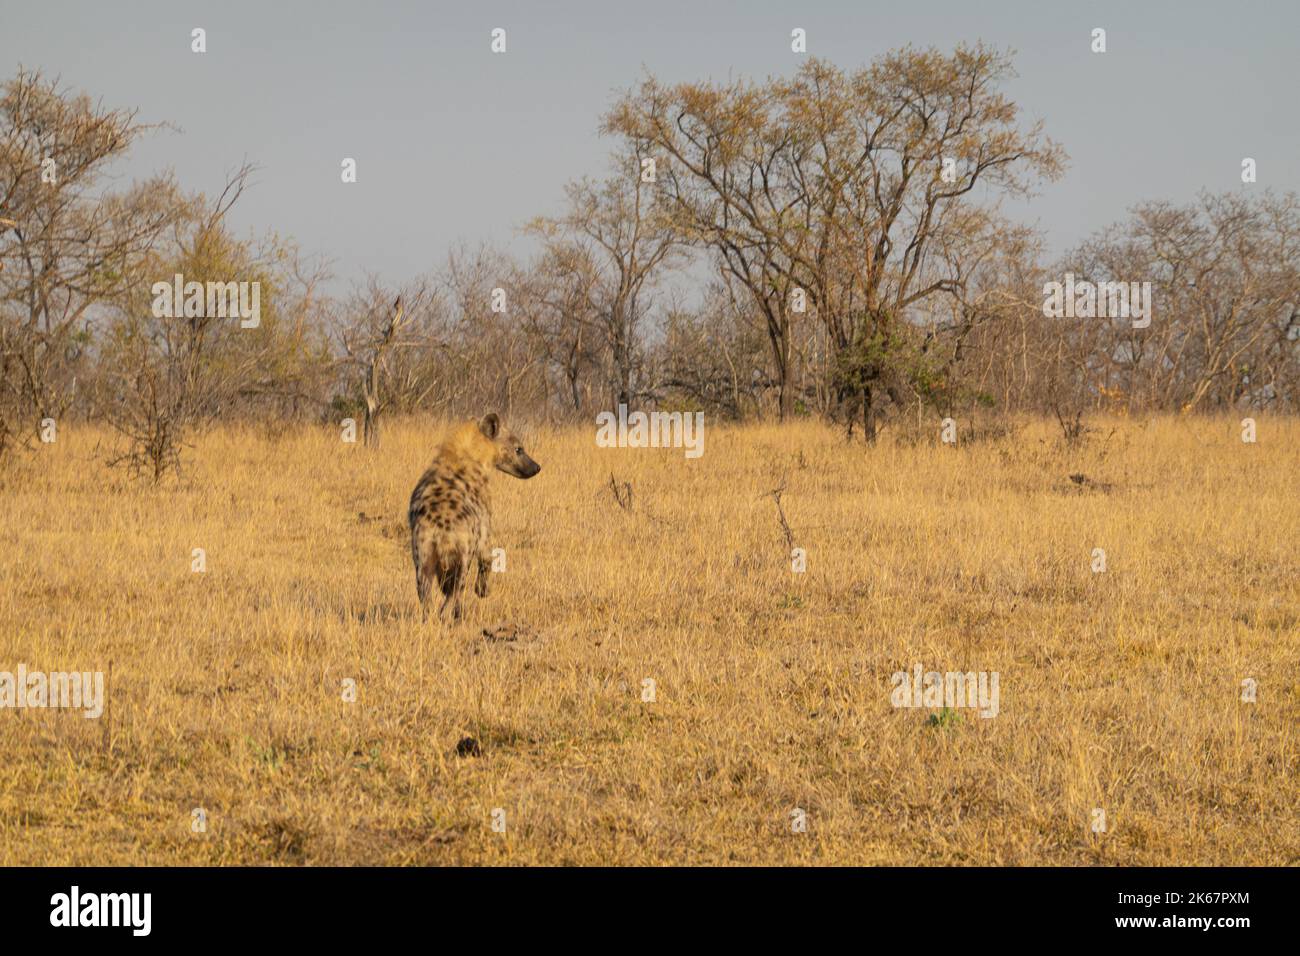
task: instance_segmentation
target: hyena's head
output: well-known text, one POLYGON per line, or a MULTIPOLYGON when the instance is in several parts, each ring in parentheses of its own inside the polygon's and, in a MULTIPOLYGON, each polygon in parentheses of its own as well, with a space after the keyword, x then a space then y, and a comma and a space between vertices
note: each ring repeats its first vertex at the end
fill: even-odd
POLYGON ((536 475, 542 468, 526 452, 517 436, 507 428, 496 413, 489 413, 478 422, 478 430, 492 445, 492 459, 490 463, 498 470, 518 478, 527 479, 536 475))

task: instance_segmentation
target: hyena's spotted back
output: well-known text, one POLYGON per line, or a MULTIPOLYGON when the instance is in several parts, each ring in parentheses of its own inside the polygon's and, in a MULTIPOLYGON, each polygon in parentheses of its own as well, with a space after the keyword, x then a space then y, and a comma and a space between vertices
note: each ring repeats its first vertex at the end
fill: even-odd
POLYGON ((469 573, 471 562, 487 554, 490 535, 490 509, 487 493, 487 473, 480 469, 458 467, 437 459, 422 477, 413 492, 410 503, 409 518, 412 534, 412 553, 417 579, 417 591, 422 604, 427 604, 435 581, 439 583, 446 600, 462 586, 469 573))

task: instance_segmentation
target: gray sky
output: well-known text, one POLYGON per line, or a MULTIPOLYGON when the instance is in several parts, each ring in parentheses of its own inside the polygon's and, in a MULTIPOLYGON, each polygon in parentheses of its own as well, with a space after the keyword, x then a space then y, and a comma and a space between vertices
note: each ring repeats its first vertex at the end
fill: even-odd
POLYGON ((1062 251, 1148 197, 1188 201, 1201 189, 1300 189, 1300 111, 1296 104, 1300 6, 1297 2, 947 2, 713 2, 702 0, 483 3, 393 2, 24 2, 0 0, 0 66, 11 76, 18 63, 44 71, 114 107, 137 107, 144 121, 171 121, 183 131, 155 133, 140 144, 122 170, 125 180, 171 166, 185 188, 213 192, 245 157, 263 167, 233 218, 239 229, 274 230, 331 259, 341 284, 372 270, 397 283, 440 263, 456 241, 494 241, 522 254, 531 247, 517 229, 534 215, 557 212, 566 180, 603 171, 611 145, 596 135, 597 120, 617 91, 637 82, 643 67, 670 81, 792 73, 802 59, 790 51, 790 29, 805 28, 810 52, 854 69, 884 51, 909 44, 949 50, 963 39, 1013 48, 1019 77, 1005 89, 1070 155, 1069 171, 1038 198, 1009 211, 1044 228, 1051 251, 1062 251), (1257 159, 1259 183, 1242 187, 1239 164, 1245 155, 1257 159), (340 162, 344 156, 358 159, 358 183, 340 183, 340 162), (190 53, 190 29, 207 29, 208 53, 190 53), (490 53, 490 30, 507 29, 508 53, 490 53), (1108 53, 1090 52, 1092 28, 1107 29, 1108 53))

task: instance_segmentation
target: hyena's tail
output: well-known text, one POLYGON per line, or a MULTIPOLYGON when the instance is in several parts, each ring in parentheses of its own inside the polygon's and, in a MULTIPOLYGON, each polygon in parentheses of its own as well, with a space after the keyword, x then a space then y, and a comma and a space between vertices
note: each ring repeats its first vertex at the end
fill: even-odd
POLYGON ((416 582, 418 599, 422 607, 427 609, 433 589, 435 565, 431 559, 422 563, 416 562, 416 582))
POLYGON ((438 577, 440 581, 442 591, 445 597, 450 597, 466 584, 468 564, 468 555, 458 550, 453 550, 443 556, 440 569, 441 573, 438 577))
POLYGON ((417 594, 421 606, 427 611, 430 599, 433 592, 437 569, 436 561, 431 543, 428 539, 423 540, 413 519, 412 538, 412 555, 416 579, 417 594))
POLYGON ((444 555, 442 559, 439 578, 444 598, 439 612, 442 616, 450 606, 453 618, 458 619, 462 616, 462 603, 463 593, 469 577, 470 555, 461 549, 444 555))

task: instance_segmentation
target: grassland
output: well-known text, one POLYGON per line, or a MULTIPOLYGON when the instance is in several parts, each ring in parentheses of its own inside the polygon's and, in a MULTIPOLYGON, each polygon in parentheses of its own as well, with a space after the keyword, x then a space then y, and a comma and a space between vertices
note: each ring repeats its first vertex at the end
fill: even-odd
POLYGON ((107 670, 109 708, 97 721, 63 710, 0 710, 0 864, 1300 864, 1300 421, 1260 417, 1258 443, 1244 445, 1235 419, 1101 420, 1083 447, 1065 447, 1054 424, 1025 422, 1006 435, 961 434, 957 448, 890 430, 870 449, 822 425, 708 427, 704 457, 688 461, 680 450, 597 449, 591 428, 526 432, 543 473, 530 482, 496 476, 497 539, 508 559, 491 595, 456 629, 423 623, 417 611, 405 519, 406 501, 440 430, 427 422, 392 423, 378 451, 342 443, 332 428, 221 429, 196 438, 184 476, 151 487, 103 465, 111 435, 71 424, 0 478, 0 669, 107 670), (999 672, 1000 714, 988 720, 966 710, 936 726, 929 710, 891 707, 890 675, 920 663, 925 669, 999 672), (808 570, 795 574, 772 490, 784 485, 780 503, 808 570), (793 809, 806 810, 807 832, 791 832, 793 809), (630 508, 617 503, 610 478, 631 492, 630 508), (206 550, 206 572, 192 572, 193 548, 206 550), (1094 548, 1106 550, 1106 572, 1092 572, 1094 548), (1241 700, 1244 679, 1257 681, 1257 701, 1241 700), (193 832, 193 809, 206 811, 206 832, 193 832), (1106 811, 1106 832, 1092 831, 1095 808, 1106 811))

